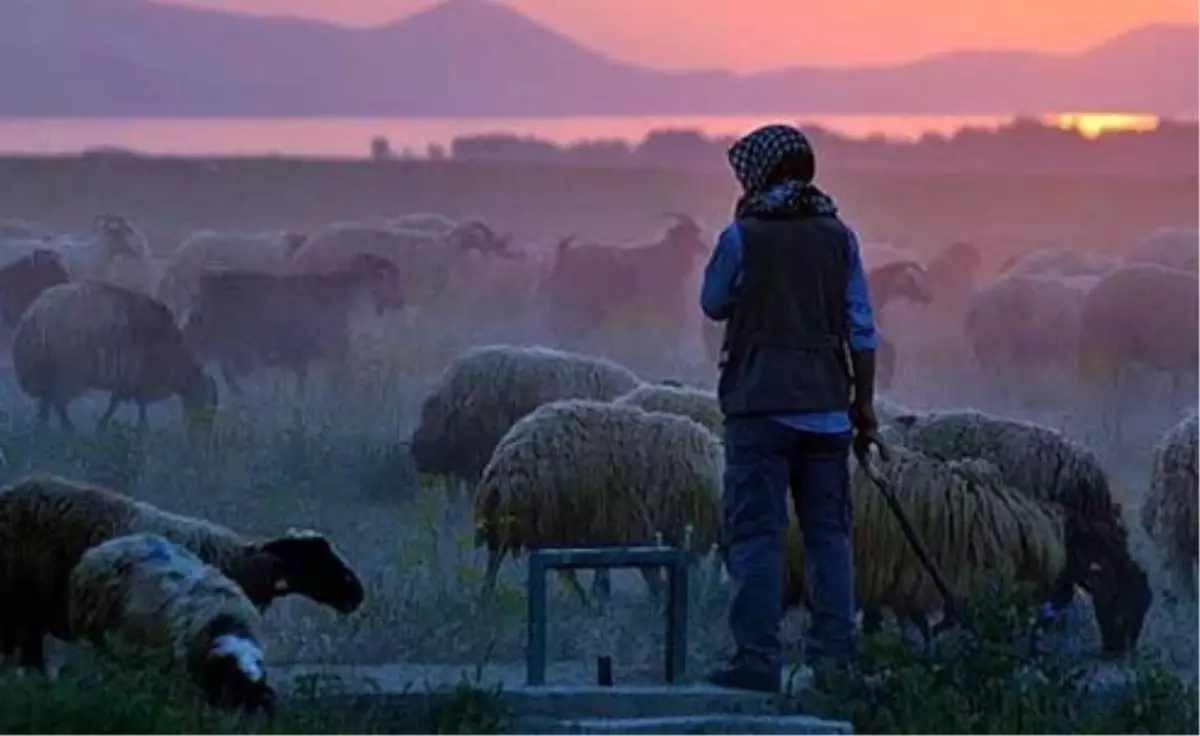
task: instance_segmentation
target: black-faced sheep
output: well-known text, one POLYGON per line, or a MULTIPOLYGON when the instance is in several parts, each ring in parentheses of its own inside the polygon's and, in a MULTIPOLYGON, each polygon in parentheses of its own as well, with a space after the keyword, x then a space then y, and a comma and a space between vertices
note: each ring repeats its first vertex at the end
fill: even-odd
POLYGON ((191 426, 206 426, 217 404, 216 386, 189 352, 168 308, 147 296, 99 282, 72 282, 48 288, 35 299, 20 320, 12 344, 12 358, 17 381, 22 391, 39 402, 39 417, 44 422, 53 408, 65 429, 73 428, 66 408, 72 400, 90 389, 110 392, 110 401, 98 425, 102 429, 124 402, 136 401, 141 425, 145 426, 147 404, 179 394, 191 426))
POLYGON ((1149 489, 1139 514, 1143 527, 1162 553, 1174 585, 1181 591, 1196 596, 1196 565, 1198 554, 1198 527, 1197 504, 1198 489, 1197 460, 1198 423, 1195 413, 1168 430, 1155 448, 1149 489))
POLYGON ((539 347, 495 345, 472 348, 463 352, 445 370, 423 401, 419 423, 411 438, 411 453, 419 472, 451 476, 472 484, 476 482, 501 438, 520 419, 542 405, 552 401, 575 398, 611 401, 641 385, 640 379, 629 370, 609 360, 539 347))
MULTIPOLYGON (((475 497, 476 544, 490 551, 484 592, 490 591, 503 558, 533 549, 586 546, 647 546, 662 541, 706 553, 720 536, 719 512, 724 462, 723 445, 711 432, 687 417, 644 411, 638 407, 586 400, 569 400, 546 404, 519 421, 504 435, 484 470, 475 497)), ((656 590, 653 576, 646 576, 652 591, 656 590)))
POLYGON ((54 476, 30 476, 0 490, 0 641, 7 655, 20 648, 22 665, 44 667, 43 640, 46 633, 69 641, 67 590, 70 571, 89 548, 107 540, 135 533, 156 533, 187 549, 234 580, 261 611, 277 598, 298 593, 347 614, 360 607, 364 594, 362 582, 325 537, 308 530, 289 530, 282 538, 255 541, 208 521, 174 514, 107 489, 54 476))
POLYGON ((136 534, 107 540, 87 550, 70 573, 68 584, 68 620, 71 639, 88 642, 105 652, 132 663, 160 665, 165 671, 188 676, 213 706, 273 712, 275 693, 267 683, 260 633, 261 614, 237 584, 187 550, 156 534, 136 534))
MULTIPOLYGON (((1126 652, 1137 644, 1149 599, 1125 587, 1128 578, 1110 567, 1104 528, 1063 513, 1057 504, 1036 501, 1005 485, 998 469, 983 460, 941 461, 902 447, 893 447, 891 459, 878 468, 905 509, 933 562, 938 565, 956 599, 987 593, 984 586, 996 580, 1028 582, 1046 597, 1077 584, 1092 592, 1106 652, 1113 654, 1126 652)), ((852 539, 856 573, 856 598, 866 612, 889 609, 918 623, 928 637, 927 618, 942 610, 943 600, 883 498, 860 467, 852 475, 853 530, 852 539)), ((785 607, 799 605, 805 598, 804 547, 796 525, 790 524, 786 540, 785 607)))
POLYGON ((643 384, 632 391, 617 398, 614 404, 636 406, 648 412, 660 412, 687 417, 699 423, 715 435, 722 438, 724 431, 724 417, 717 397, 714 392, 692 387, 676 386, 661 384, 643 384))

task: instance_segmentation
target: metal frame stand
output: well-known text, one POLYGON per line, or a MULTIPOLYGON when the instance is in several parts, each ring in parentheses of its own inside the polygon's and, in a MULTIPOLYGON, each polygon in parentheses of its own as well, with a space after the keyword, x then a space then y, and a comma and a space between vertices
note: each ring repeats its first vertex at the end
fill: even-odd
POLYGON ((557 569, 591 569, 666 568, 668 572, 668 586, 666 606, 665 681, 674 684, 684 676, 687 645, 688 572, 686 555, 676 547, 615 547, 609 548, 545 549, 530 553, 528 561, 528 600, 527 682, 529 686, 545 685, 547 633, 547 572, 557 569))

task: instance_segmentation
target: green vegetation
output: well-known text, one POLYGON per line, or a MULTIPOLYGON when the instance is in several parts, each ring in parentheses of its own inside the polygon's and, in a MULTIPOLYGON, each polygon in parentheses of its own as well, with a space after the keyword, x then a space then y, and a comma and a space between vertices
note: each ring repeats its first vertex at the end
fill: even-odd
POLYGON ((807 711, 851 721, 857 733, 1198 733, 1197 685, 1185 683, 1148 658, 1133 663, 1126 682, 1094 683, 1095 663, 1077 649, 1070 632, 1044 631, 1039 637, 1030 636, 1037 610, 1028 591, 1016 588, 981 598, 969 606, 965 620, 972 624, 944 632, 927 651, 917 651, 895 634, 886 633, 867 639, 858 673, 822 672, 817 675, 815 691, 803 703, 807 711))

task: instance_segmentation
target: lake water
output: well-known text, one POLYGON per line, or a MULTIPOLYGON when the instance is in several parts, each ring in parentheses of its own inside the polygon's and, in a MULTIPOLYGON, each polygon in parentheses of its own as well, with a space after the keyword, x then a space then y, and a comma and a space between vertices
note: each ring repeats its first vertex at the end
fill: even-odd
MULTIPOLYGON (((424 155, 429 145, 448 146, 456 136, 496 133, 532 136, 560 143, 603 138, 638 142, 651 130, 667 128, 697 129, 714 136, 744 133, 763 123, 778 121, 781 116, 745 117, 608 117, 560 118, 259 118, 0 119, 0 153, 76 153, 90 148, 113 147, 161 155, 245 155, 366 156, 371 138, 382 135, 388 138, 393 151, 424 155)), ((883 135, 896 139, 915 139, 928 132, 949 134, 965 126, 995 127, 1008 121, 1004 116, 798 116, 787 121, 821 126, 852 137, 883 135)))

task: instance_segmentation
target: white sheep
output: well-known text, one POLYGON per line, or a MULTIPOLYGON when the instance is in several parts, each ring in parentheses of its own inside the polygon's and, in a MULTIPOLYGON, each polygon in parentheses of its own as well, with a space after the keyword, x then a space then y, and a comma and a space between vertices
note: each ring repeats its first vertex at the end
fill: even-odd
POLYGON ((462 223, 443 214, 427 212, 415 212, 401 214, 387 221, 387 226, 392 229, 420 231, 445 235, 460 227, 462 223))
POLYGON ((97 426, 102 429, 125 401, 137 402, 140 425, 145 426, 147 405, 174 395, 180 395, 190 426, 207 427, 217 404, 216 382, 204 372, 189 350, 168 308, 150 297, 100 282, 71 282, 50 287, 35 298, 19 320, 12 343, 12 364, 21 390, 38 401, 39 420, 45 422, 53 408, 63 428, 73 428, 67 409, 70 402, 90 389, 110 392, 110 401, 97 426))
POLYGON ((1050 248, 1032 251, 1013 256, 1000 269, 1001 273, 1012 276, 1025 275, 1041 275, 1067 277, 1088 277, 1099 278, 1118 268, 1118 262, 1109 255, 1069 249, 1050 248))
POLYGON ((1197 273, 1200 259, 1200 230, 1194 227, 1163 227, 1155 230, 1126 253, 1125 264, 1151 263, 1170 268, 1197 273))
POLYGON ((442 374, 423 400, 419 422, 411 438, 411 453, 419 471, 455 477, 475 484, 502 436, 521 418, 543 404, 561 399, 582 398, 610 401, 640 385, 641 381, 633 372, 609 360, 540 347, 499 345, 470 348, 458 355, 442 374))
POLYGON ((1162 552, 1173 583, 1181 591, 1196 595, 1196 565, 1198 554, 1198 521, 1197 510, 1198 492, 1197 459, 1198 425, 1197 415, 1193 413, 1165 433, 1155 448, 1149 489, 1140 511, 1140 518, 1144 529, 1162 552))
MULTIPOLYGON (((1198 316, 1198 279, 1196 273, 1148 263, 1123 266, 1106 276, 1090 289, 1084 301, 1080 320, 1079 357, 1080 384, 1099 388, 1105 424, 1110 424, 1115 440, 1119 441, 1125 378, 1133 368, 1167 373, 1172 377, 1173 400, 1180 400, 1185 377, 1195 378, 1200 357, 1197 337, 1200 327, 1198 316)), ((1194 392, 1187 400, 1194 405, 1194 392)))
POLYGON ((191 552, 156 534, 136 534, 110 539, 86 550, 70 573, 67 590, 69 630, 72 640, 90 642, 101 650, 130 661, 151 662, 186 675, 204 693, 210 705, 272 712, 276 693, 267 683, 260 632, 261 614, 237 584, 191 552))
POLYGON ((50 240, 65 258, 67 268, 73 279, 90 279, 144 293, 151 293, 157 280, 156 267, 146 234, 122 216, 103 212, 94 218, 90 232, 84 235, 72 234, 59 236, 50 240))
POLYGON ((647 383, 639 386, 632 391, 615 399, 614 404, 636 406, 648 412, 662 412, 687 417, 697 422, 720 438, 724 433, 724 416, 715 392, 687 386, 676 386, 664 383, 656 384, 647 383))
POLYGON ((347 614, 357 609, 363 601, 363 583, 326 538, 310 530, 290 530, 278 539, 252 540, 211 522, 170 513, 152 505, 97 486, 53 476, 28 476, 0 490, 0 656, 20 650, 20 662, 25 666, 45 667, 43 640, 47 633, 69 641, 66 591, 70 571, 88 549, 112 538, 138 533, 158 534, 189 550, 234 580, 261 611, 277 598, 296 593, 347 614))
POLYGON ((178 314, 182 314, 195 296, 202 273, 217 270, 246 271, 281 274, 289 271, 295 254, 308 238, 304 233, 290 231, 272 231, 252 232, 201 230, 189 234, 180 244, 170 259, 156 291, 158 297, 178 314))
MULTIPOLYGON (((695 421, 678 415, 645 411, 637 407, 590 400, 564 400, 543 405, 516 423, 502 438, 482 474, 475 496, 476 543, 490 552, 484 590, 490 593, 503 558, 537 548, 653 545, 660 540, 686 549, 707 551, 720 535, 720 502, 724 464, 723 445, 717 437, 695 421)), ((652 592, 656 589, 654 576, 645 575, 652 592)), ((565 576, 583 597, 573 575, 565 576)))
POLYGON ((1083 303, 1088 292, 1099 280, 1092 277, 1069 278, 1050 275, 1009 273, 976 288, 970 298, 963 329, 979 367, 994 380, 1011 375, 1027 381, 1024 368, 1058 371, 1074 370, 1083 303))

